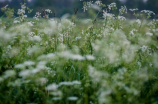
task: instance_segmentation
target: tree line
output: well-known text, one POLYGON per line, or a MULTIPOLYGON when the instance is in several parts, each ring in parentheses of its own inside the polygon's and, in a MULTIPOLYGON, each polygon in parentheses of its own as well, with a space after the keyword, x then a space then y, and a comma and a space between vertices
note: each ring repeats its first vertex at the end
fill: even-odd
MULTIPOLYGON (((55 13, 50 15, 51 16, 55 15, 54 14, 58 17, 60 17, 65 14, 67 13, 72 14, 74 13, 74 8, 78 8, 78 15, 80 15, 84 17, 88 15, 83 14, 83 2, 86 1, 91 1, 89 0, 32 0, 32 2, 27 2, 27 4, 32 10, 33 8, 33 12, 30 14, 28 15, 32 17, 35 13, 36 12, 42 12, 42 9, 40 8, 46 9, 50 9, 55 13)), ((102 3, 107 5, 113 2, 115 2, 117 5, 117 7, 120 7, 124 5, 129 9, 138 8, 140 10, 150 10, 154 12, 156 13, 154 14, 158 14, 158 0, 147 0, 145 3, 144 0, 126 0, 126 2, 122 2, 118 0, 102 0, 102 3)), ((15 13, 17 9, 20 8, 20 3, 22 3, 25 1, 23 0, 12 0, 11 2, 5 1, 7 2, 1 2, 0 4, 0 8, 8 4, 9 6, 10 7, 15 9, 15 13)), ((0 16, 4 15, 2 14, 4 13, 0 11, 0 16)), ((93 0, 94 3, 97 0, 93 0)))

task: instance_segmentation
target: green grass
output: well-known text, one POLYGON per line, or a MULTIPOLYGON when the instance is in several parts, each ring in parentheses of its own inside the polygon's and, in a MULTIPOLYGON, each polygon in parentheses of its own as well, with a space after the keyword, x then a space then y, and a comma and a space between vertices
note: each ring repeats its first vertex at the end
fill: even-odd
MULTIPOLYGON (((127 104, 158 104, 158 73, 157 69, 158 55, 158 43, 157 39, 158 25, 158 21, 145 19, 124 20, 118 19, 118 15, 114 15, 115 18, 111 17, 103 17, 103 19, 97 19, 94 24, 94 19, 84 19, 76 20, 74 24, 73 19, 46 19, 40 18, 38 21, 31 18, 20 20, 19 18, 15 19, 11 19, 1 18, 0 27, 0 100, 0 104, 53 104, 127 104), (14 23, 16 19, 20 23, 14 23)), ((24 15, 23 14, 18 16, 20 17, 24 15)))

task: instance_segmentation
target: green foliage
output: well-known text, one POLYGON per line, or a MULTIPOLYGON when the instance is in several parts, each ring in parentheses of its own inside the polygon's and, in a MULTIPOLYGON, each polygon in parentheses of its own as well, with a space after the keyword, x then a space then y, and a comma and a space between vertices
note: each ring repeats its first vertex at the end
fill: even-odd
MULTIPOLYGON (((137 13, 138 15, 135 14, 135 10, 130 10, 137 19, 129 20, 123 16, 128 12, 127 8, 123 5, 120 9, 116 6, 116 2, 105 6, 102 2, 85 2, 84 8, 91 16, 92 14, 94 18, 78 20, 77 15, 78 9, 74 8, 74 14, 71 20, 64 16, 60 19, 54 18, 49 18, 49 14, 54 13, 49 9, 45 9, 41 8, 43 12, 43 17, 38 11, 33 19, 27 19, 26 11, 29 10, 25 3, 21 4, 21 9, 18 10, 17 17, 13 20, 11 18, 9 23, 5 18, 1 18, 0 23, 0 99, 0 104, 30 104, 34 103, 41 104, 114 104, 157 104, 158 100, 157 92, 158 94, 158 73, 157 69, 158 55, 158 43, 157 39, 158 35, 158 20, 149 20, 150 16, 155 14, 151 11, 146 10, 137 13), (113 14, 118 9, 119 14, 113 14)), ((10 11, 10 9, 6 9, 6 11, 10 11)))

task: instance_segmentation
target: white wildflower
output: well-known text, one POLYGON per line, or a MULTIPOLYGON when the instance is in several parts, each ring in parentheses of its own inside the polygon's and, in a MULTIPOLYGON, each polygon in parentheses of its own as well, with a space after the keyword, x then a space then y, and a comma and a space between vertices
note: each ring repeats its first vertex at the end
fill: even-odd
POLYGON ((21 15, 25 13, 25 10, 21 9, 18 9, 18 13, 17 14, 21 15))
POLYGON ((35 16, 39 18, 40 16, 41 18, 41 13, 40 12, 36 12, 36 15, 35 16))
POLYGON ((108 96, 112 93, 111 89, 108 89, 100 91, 98 98, 99 102, 99 104, 106 104, 104 103, 109 104, 109 101, 108 96))
POLYGON ((33 41, 38 41, 38 42, 42 40, 40 36, 34 35, 36 36, 34 36, 30 39, 33 41))
POLYGON ((100 6, 102 3, 102 1, 98 0, 94 3, 100 6))
POLYGON ((69 99, 68 100, 72 101, 76 101, 78 98, 79 97, 72 96, 67 98, 69 99))
POLYGON ((80 85, 82 83, 79 81, 72 81, 73 84, 77 84, 80 85))
POLYGON ((105 19, 108 18, 113 18, 114 16, 114 14, 108 13, 104 11, 103 12, 103 16, 105 19))
POLYGON ((133 33, 139 31, 135 29, 132 29, 129 34, 135 36, 135 33, 133 33))
POLYGON ((15 65, 15 68, 20 69, 24 69, 25 67, 26 66, 22 64, 19 64, 15 65))
POLYGON ((31 75, 31 71, 29 70, 24 70, 20 72, 19 75, 19 76, 23 77, 27 77, 27 76, 31 75))
POLYGON ((87 1, 87 6, 90 7, 93 5, 93 1, 89 1, 88 3, 87 1))
POLYGON ((141 25, 141 23, 140 19, 137 19, 136 22, 138 25, 141 25))
POLYGON ((88 8, 85 4, 82 9, 83 9, 84 12, 88 10, 88 8))
POLYGON ((19 23, 21 22, 17 20, 14 20, 13 24, 14 22, 14 24, 19 23))
POLYGON ((62 92, 60 91, 56 91, 49 93, 54 96, 62 96, 62 92))
POLYGON ((31 21, 29 22, 28 23, 29 26, 33 26, 34 22, 31 21))
POLYGON ((122 14, 127 13, 127 9, 126 6, 121 6, 120 10, 119 8, 119 12, 122 16, 122 14))
POLYGON ((123 16, 118 16, 118 19, 122 21, 126 20, 127 19, 123 16))
POLYGON ((5 70, 4 78, 6 78, 11 77, 16 75, 16 72, 13 70, 7 70, 6 72, 5 70))
POLYGON ((27 7, 25 5, 21 5, 21 8, 24 9, 27 7))
POLYGON ((36 67, 36 68, 41 69, 39 70, 45 69, 46 65, 47 62, 45 61, 40 61, 40 63, 39 61, 36 67))
POLYGON ((37 53, 41 51, 41 48, 37 46, 31 46, 33 47, 28 47, 27 50, 27 54, 30 55, 37 52, 37 53))
POLYGON ((87 60, 95 60, 95 57, 91 55, 87 55, 85 56, 87 60))
POLYGON ((140 12, 147 14, 147 15, 151 15, 151 14, 155 15, 156 14, 152 11, 148 10, 143 10, 140 12))
POLYGON ((82 60, 86 59, 82 56, 78 54, 73 54, 75 55, 72 55, 71 59, 76 60, 82 60))
POLYGON ((32 72, 30 73, 35 74, 41 71, 41 69, 35 68, 30 71, 32 72))
POLYGON ((53 90, 53 91, 57 90, 58 86, 56 83, 54 83, 49 85, 45 88, 49 91, 53 90))
POLYGON ((25 61, 23 64, 26 66, 30 66, 35 65, 35 62, 31 61, 25 61))
POLYGON ((35 17, 32 17, 36 20, 39 21, 39 18, 35 17))
POLYGON ((46 12, 51 13, 53 12, 49 9, 45 9, 46 12))
POLYGON ((48 53, 46 57, 49 58, 54 58, 56 55, 53 53, 49 53, 49 55, 48 53))
POLYGON ((93 8, 95 10, 100 11, 101 9, 99 6, 94 4, 94 5, 91 6, 91 8, 93 8))
POLYGON ((110 3, 112 4, 108 5, 109 10, 113 9, 111 8, 116 8, 116 3, 110 3))
POLYGON ((138 10, 138 8, 134 8, 136 9, 128 9, 133 12, 134 12, 138 10))
POLYGON ((147 51, 148 47, 148 46, 143 45, 141 48, 142 52, 143 52, 147 51))
POLYGON ((75 40, 76 41, 81 39, 80 35, 79 37, 76 37, 75 40))
POLYGON ((35 32, 31 32, 28 34, 29 37, 33 37, 35 34, 35 32))
POLYGON ((27 18, 27 15, 23 15, 24 18, 27 18))
POLYGON ((151 36, 153 36, 153 33, 147 32, 146 35, 151 36))
POLYGON ((64 52, 59 53, 59 56, 67 59, 77 60, 81 60, 79 61, 86 59, 84 57, 78 54, 74 54, 68 51, 64 51, 64 52))
POLYGON ((60 82, 59 85, 60 86, 64 85, 69 86, 73 85, 73 83, 71 82, 60 82))
POLYGON ((36 12, 35 16, 33 18, 37 20, 39 20, 40 16, 41 18, 41 13, 40 12, 36 12))
POLYGON ((9 41, 12 37, 12 35, 11 35, 7 32, 3 30, 5 29, 0 29, 0 41, 3 42, 4 41, 5 42, 9 41))

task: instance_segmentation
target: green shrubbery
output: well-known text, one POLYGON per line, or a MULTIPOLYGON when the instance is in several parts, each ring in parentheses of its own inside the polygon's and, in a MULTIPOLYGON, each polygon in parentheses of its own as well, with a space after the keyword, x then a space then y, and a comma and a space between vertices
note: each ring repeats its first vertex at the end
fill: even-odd
MULTIPOLYGON (((115 2, 106 6, 101 3, 101 0, 94 3, 90 2, 84 2, 83 8, 85 11, 90 7, 98 11, 99 11, 95 18, 93 19, 78 20, 75 15, 71 20, 64 17, 59 19, 53 18, 49 18, 49 13, 53 13, 49 9, 43 10, 43 18, 40 13, 36 13, 34 19, 27 19, 26 12, 30 10, 25 4, 21 4, 21 9, 18 10, 18 17, 8 22, 5 17, 0 19, 0 96, 0 104, 69 104, 136 104, 158 104, 158 63, 158 20, 148 20, 151 15, 156 15, 151 11, 146 10, 139 12, 135 9, 129 9, 136 17, 135 21, 126 19, 123 15, 127 13, 128 9, 123 5, 119 10, 119 14, 112 14, 112 11, 118 10, 115 2), (98 19, 101 13, 102 19, 98 19)), ((9 18, 15 12, 7 7, 1 8, 9 18), (10 10, 11 15, 7 15, 10 10)))

